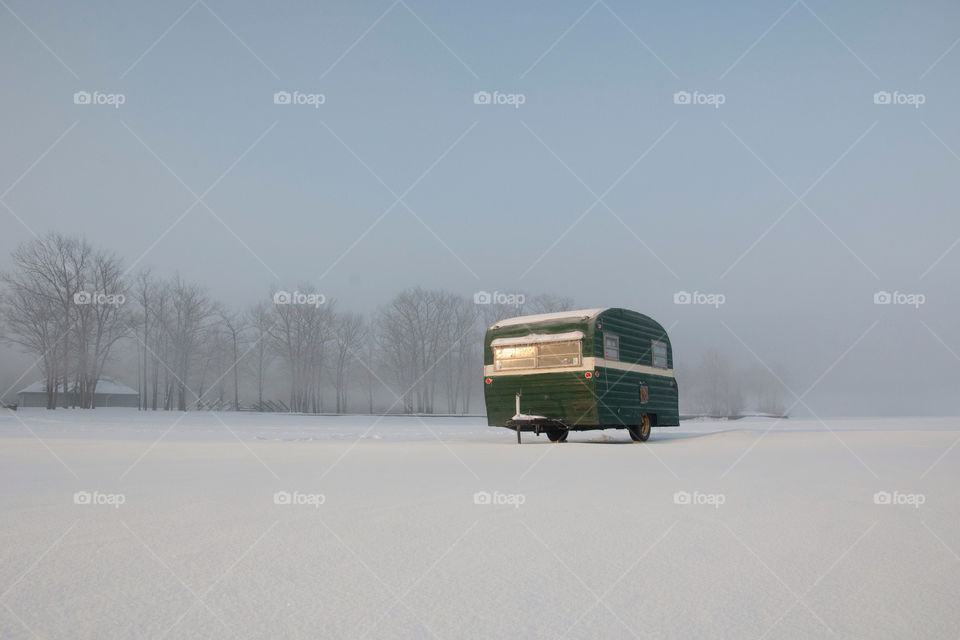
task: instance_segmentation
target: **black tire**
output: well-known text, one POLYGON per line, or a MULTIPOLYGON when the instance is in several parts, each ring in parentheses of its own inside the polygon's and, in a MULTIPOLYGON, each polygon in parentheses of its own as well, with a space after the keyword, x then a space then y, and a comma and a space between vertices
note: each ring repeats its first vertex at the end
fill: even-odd
POLYGON ((641 424, 628 426, 628 430, 633 441, 636 442, 645 442, 649 439, 651 432, 651 422, 649 417, 647 414, 643 414, 641 424))
POLYGON ((569 431, 565 429, 553 429, 545 431, 551 442, 559 442, 561 443, 566 441, 569 431))

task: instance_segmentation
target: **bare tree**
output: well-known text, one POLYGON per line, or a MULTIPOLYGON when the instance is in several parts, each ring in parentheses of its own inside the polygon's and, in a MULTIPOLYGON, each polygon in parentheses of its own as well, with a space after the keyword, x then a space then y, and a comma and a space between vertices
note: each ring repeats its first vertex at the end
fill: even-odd
POLYGON ((479 315, 476 304, 466 298, 454 297, 447 300, 448 307, 439 330, 443 337, 442 344, 446 353, 442 360, 444 382, 448 413, 468 413, 470 398, 473 386, 470 381, 476 380, 482 368, 482 353, 477 341, 483 336, 478 326, 479 315))
POLYGON ((37 279, 35 274, 27 270, 1 274, 2 280, 6 286, 6 292, 0 300, 0 308, 6 329, 4 339, 5 343, 16 345, 36 357, 43 376, 47 397, 46 404, 48 410, 56 407, 56 391, 58 380, 57 344, 64 337, 57 313, 57 307, 53 298, 43 293, 42 282, 37 279))
POLYGON ((378 343, 392 378, 397 384, 404 412, 425 411, 424 404, 426 397, 422 363, 426 360, 424 335, 428 328, 423 326, 428 321, 426 307, 427 292, 419 288, 399 293, 389 304, 378 312, 376 322, 378 343))
POLYGON ((337 313, 334 319, 334 360, 336 403, 336 413, 343 413, 347 411, 347 386, 346 381, 349 363, 353 360, 363 344, 366 331, 363 316, 353 312, 337 313))
POLYGON ((148 406, 148 347, 150 340, 150 332, 153 327, 151 320, 152 306, 152 295, 154 288, 154 282, 149 269, 141 269, 135 277, 132 296, 138 307, 131 320, 135 326, 134 330, 137 337, 138 369, 138 384, 139 398, 138 409, 146 410, 148 406))
POLYGON ((185 411, 188 407, 187 390, 188 384, 206 325, 213 311, 213 306, 208 296, 199 286, 185 283, 177 274, 170 286, 170 315, 167 320, 170 324, 167 329, 170 339, 170 351, 171 359, 163 363, 173 378, 177 410, 185 411))
POLYGON ((220 318, 229 340, 229 346, 232 357, 232 361, 230 367, 233 377, 233 411, 239 411, 239 351, 240 345, 243 339, 245 326, 244 318, 240 315, 236 313, 226 311, 221 308, 219 313, 220 318))
POLYGON ((333 334, 333 301, 328 301, 311 285, 302 285, 295 293, 297 298, 283 292, 274 292, 274 322, 269 332, 273 349, 286 363, 290 379, 290 410, 296 412, 322 412, 322 370, 326 348, 333 334))
POLYGON ((400 293, 387 305, 378 311, 375 322, 377 341, 385 364, 398 388, 406 412, 434 413, 437 384, 443 378, 443 387, 449 403, 456 403, 458 396, 462 396, 468 375, 465 364, 469 359, 466 341, 476 322, 476 310, 472 302, 449 292, 415 288, 400 293))
POLYGON ((116 343, 129 334, 130 315, 126 306, 125 284, 122 278, 123 268, 120 259, 111 253, 96 249, 86 264, 86 269, 78 275, 84 294, 75 299, 75 311, 77 318, 73 325, 75 334, 76 370, 73 388, 76 402, 83 408, 95 408, 96 387, 116 343))
POLYGON ((262 410, 264 399, 264 374, 272 356, 269 346, 270 332, 274 324, 273 311, 267 303, 259 302, 247 310, 247 323, 253 333, 252 338, 254 345, 257 394, 257 408, 262 410))
POLYGON ((169 410, 172 405, 172 378, 168 367, 162 366, 161 355, 169 357, 173 323, 171 319, 171 287, 169 283, 158 283, 156 287, 152 312, 153 322, 155 329, 152 335, 153 341, 150 351, 150 358, 149 369, 152 394, 150 408, 155 411, 161 404, 161 369, 163 374, 163 385, 162 408, 169 410))
POLYGON ((379 382, 372 369, 377 363, 377 346, 374 339, 373 332, 373 328, 368 324, 366 328, 366 368, 364 366, 367 391, 368 411, 372 415, 374 411, 374 389, 375 381, 379 382))

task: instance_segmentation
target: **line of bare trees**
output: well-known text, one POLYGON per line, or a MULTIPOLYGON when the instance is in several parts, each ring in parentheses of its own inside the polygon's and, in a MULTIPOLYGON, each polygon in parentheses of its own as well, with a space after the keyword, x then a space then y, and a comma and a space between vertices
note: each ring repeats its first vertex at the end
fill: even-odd
POLYGON ((497 319, 514 315, 572 309, 572 300, 554 296, 514 297, 508 307, 486 299, 486 305, 451 292, 416 288, 403 291, 369 317, 342 310, 310 283, 302 283, 293 291, 273 290, 247 309, 235 310, 215 300, 204 288, 177 275, 163 277, 146 268, 129 275, 116 255, 94 247, 81 238, 52 233, 23 244, 13 254, 12 269, 0 275, 0 338, 35 356, 47 396, 47 408, 64 407, 94 408, 97 382, 111 366, 114 371, 135 371, 140 410, 243 409, 344 413, 351 410, 468 413, 477 390, 482 361, 481 339, 484 328, 497 319))
MULTIPOLYGON (((302 283, 293 291, 273 290, 247 309, 232 309, 214 299, 204 288, 177 275, 161 277, 147 268, 129 276, 118 257, 80 238, 53 233, 20 245, 12 254, 12 269, 0 275, 0 339, 32 354, 42 375, 47 407, 95 408, 97 384, 110 369, 129 382, 135 377, 141 410, 246 409, 311 413, 369 411, 470 413, 480 392, 483 329, 499 319, 516 315, 573 309, 572 299, 554 296, 518 296, 472 299, 445 291, 416 288, 403 291, 368 317, 341 309, 310 283, 302 283)), ((697 366, 681 369, 681 407, 684 412, 720 416, 738 415, 746 409, 779 414, 784 408, 784 388, 769 372, 737 369, 728 358, 714 348, 706 350, 697 366)))

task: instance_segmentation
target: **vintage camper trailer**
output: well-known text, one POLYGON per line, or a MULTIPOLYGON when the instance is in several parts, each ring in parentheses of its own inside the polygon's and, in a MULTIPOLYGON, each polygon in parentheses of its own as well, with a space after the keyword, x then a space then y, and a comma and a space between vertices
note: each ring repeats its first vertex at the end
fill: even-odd
POLYGON ((679 426, 678 388, 673 371, 673 353, 669 338, 663 327, 648 316, 622 308, 598 308, 509 318, 496 323, 486 331, 484 345, 484 386, 488 425, 515 429, 519 444, 522 430, 545 434, 554 442, 564 442, 570 430, 626 428, 634 441, 647 441, 652 427, 679 426))

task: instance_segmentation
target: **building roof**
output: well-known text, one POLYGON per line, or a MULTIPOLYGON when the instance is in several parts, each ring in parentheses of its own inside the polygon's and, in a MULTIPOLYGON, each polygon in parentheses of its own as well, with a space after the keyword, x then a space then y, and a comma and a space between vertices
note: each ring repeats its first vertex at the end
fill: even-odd
POLYGON ((526 324, 531 324, 545 321, 560 320, 569 320, 590 318, 594 317, 610 308, 607 307, 603 308, 598 308, 575 310, 513 317, 501 320, 490 327, 496 328, 526 324))
MULTIPOLYGON (((101 378, 97 384, 95 393, 99 394, 118 395, 139 395, 137 391, 123 384, 108 378, 101 378)), ((46 383, 43 381, 37 381, 20 390, 18 393, 46 393, 46 383)), ((62 384, 58 391, 62 393, 62 384)))

